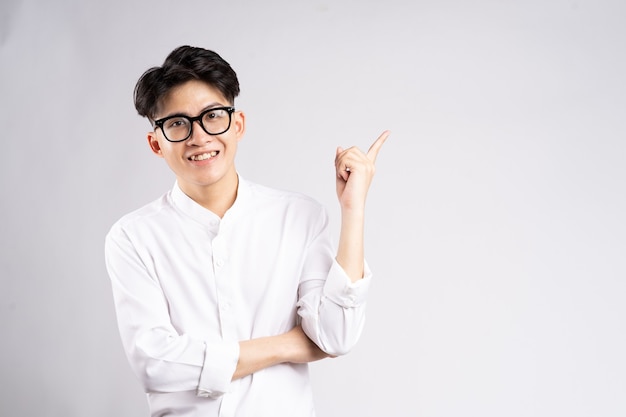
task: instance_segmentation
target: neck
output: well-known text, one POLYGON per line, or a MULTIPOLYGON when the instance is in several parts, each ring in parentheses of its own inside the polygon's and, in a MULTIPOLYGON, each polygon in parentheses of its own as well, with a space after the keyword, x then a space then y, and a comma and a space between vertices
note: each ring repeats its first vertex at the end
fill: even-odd
POLYGON ((238 175, 234 171, 233 174, 226 177, 217 183, 205 186, 192 185, 179 183, 181 190, 194 201, 217 215, 221 218, 225 215, 226 211, 233 205, 237 196, 237 192, 239 181, 238 175))

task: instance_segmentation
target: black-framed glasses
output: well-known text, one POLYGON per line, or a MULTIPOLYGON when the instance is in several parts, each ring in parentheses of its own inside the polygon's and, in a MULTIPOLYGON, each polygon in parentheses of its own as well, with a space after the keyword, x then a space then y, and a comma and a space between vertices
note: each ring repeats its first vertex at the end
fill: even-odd
POLYGON ((218 135, 226 132, 230 129, 232 115, 235 110, 235 107, 216 107, 204 111, 199 115, 195 117, 190 117, 183 115, 176 115, 170 116, 154 121, 154 128, 159 127, 162 131, 166 139, 171 142, 181 142, 186 140, 191 136, 194 121, 199 121, 202 128, 208 135, 218 135))

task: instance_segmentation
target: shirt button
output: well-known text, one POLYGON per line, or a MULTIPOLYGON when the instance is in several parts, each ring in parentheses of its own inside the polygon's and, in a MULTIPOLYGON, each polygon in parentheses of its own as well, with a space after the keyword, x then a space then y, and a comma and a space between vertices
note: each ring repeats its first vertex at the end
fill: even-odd
POLYGON ((217 267, 222 267, 224 265, 224 261, 221 259, 217 259, 215 263, 217 267))

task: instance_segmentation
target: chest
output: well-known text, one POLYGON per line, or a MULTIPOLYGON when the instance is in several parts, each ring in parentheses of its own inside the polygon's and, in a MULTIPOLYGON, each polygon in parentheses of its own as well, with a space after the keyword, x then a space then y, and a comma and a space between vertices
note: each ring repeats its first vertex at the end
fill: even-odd
POLYGON ((157 248, 145 256, 150 273, 159 284, 167 301, 172 322, 182 332, 205 332, 209 329, 226 329, 238 335, 232 337, 248 337, 255 330, 270 334, 273 329, 263 329, 270 325, 283 325, 287 331, 293 325, 299 284, 313 233, 303 225, 283 218, 262 217, 254 220, 243 220, 236 223, 225 223, 213 230, 182 222, 174 227, 155 231, 149 238, 157 240, 157 248))

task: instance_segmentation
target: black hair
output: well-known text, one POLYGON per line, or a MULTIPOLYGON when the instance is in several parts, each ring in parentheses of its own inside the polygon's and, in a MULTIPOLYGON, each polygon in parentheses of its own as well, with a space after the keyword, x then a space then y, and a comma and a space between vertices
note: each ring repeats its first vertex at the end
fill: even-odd
POLYGON ((198 80, 203 81, 215 88, 228 100, 230 105, 234 105, 234 100, 240 92, 239 84, 236 73, 222 57, 213 51, 197 47, 181 46, 172 51, 167 57, 161 67, 154 67, 147 70, 139 79, 134 90, 134 103, 138 114, 153 121, 156 115, 160 102, 173 88, 191 80, 198 80))

